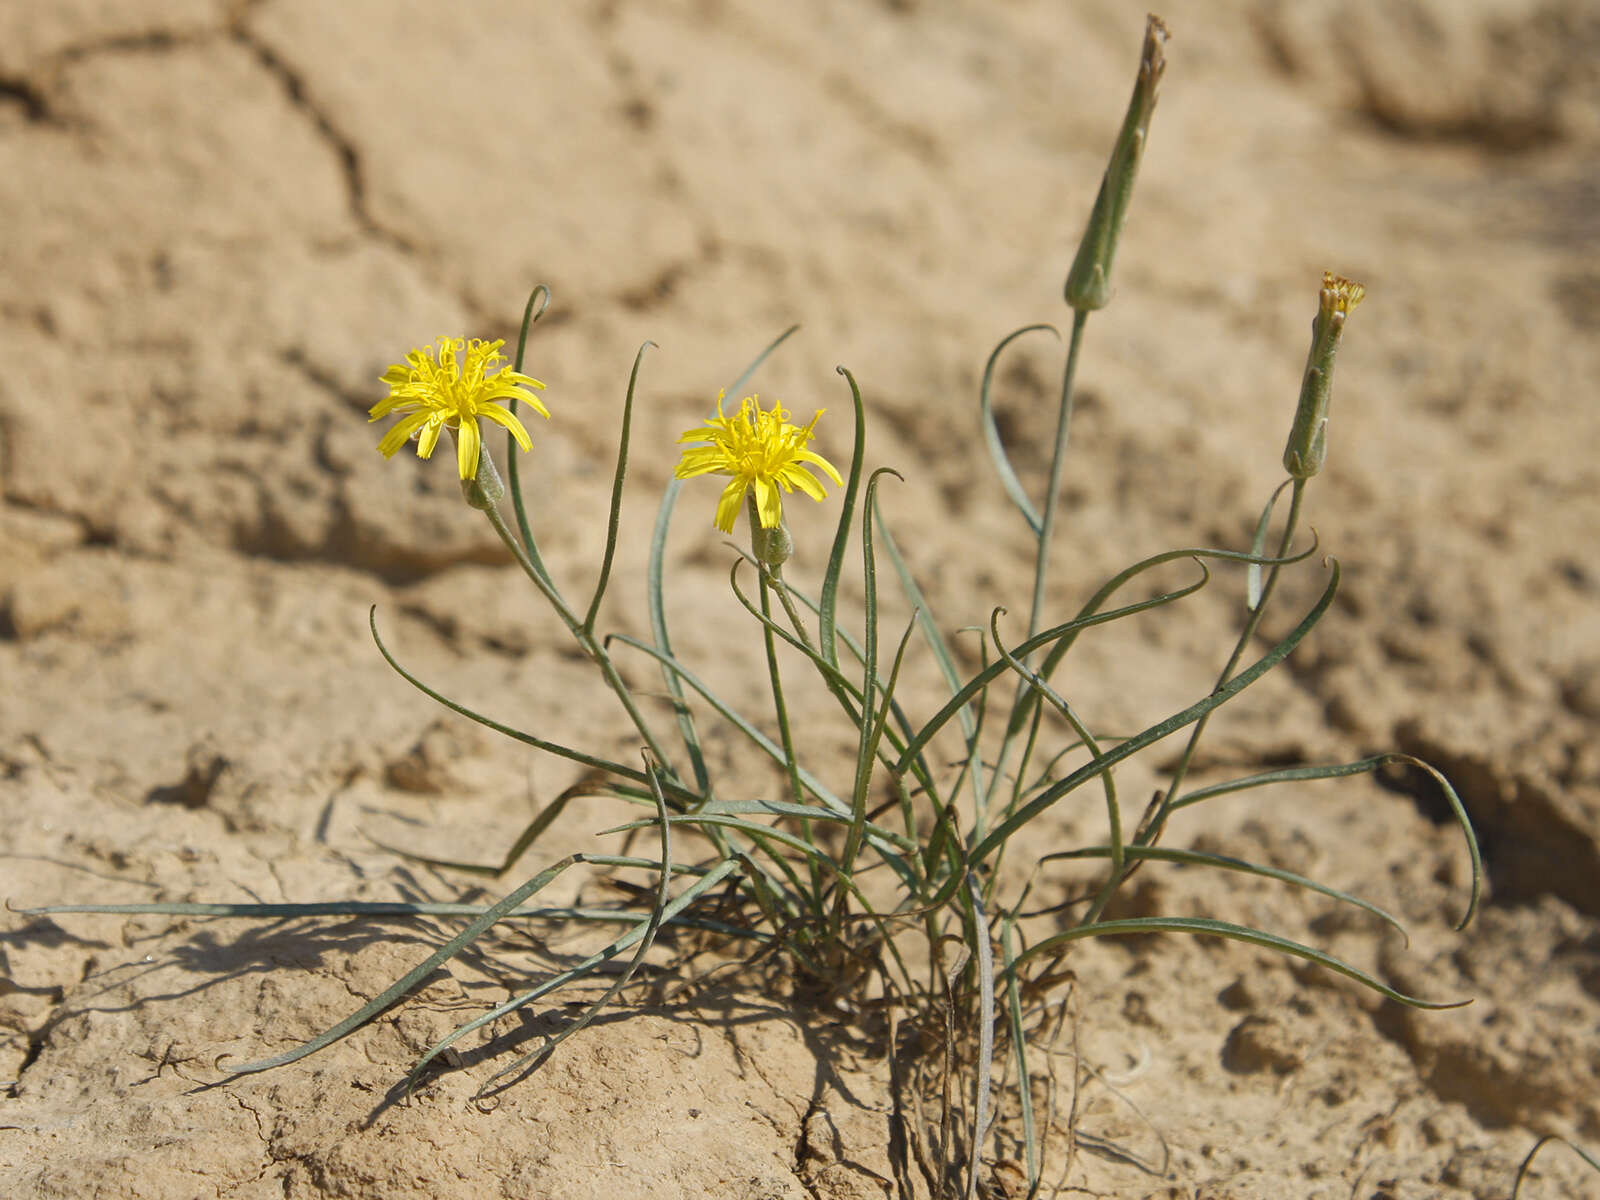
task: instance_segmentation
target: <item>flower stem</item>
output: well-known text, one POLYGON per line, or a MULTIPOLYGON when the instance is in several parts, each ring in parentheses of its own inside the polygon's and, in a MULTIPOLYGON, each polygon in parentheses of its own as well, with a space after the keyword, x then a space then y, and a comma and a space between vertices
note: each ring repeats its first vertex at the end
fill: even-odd
POLYGON ((1057 428, 1048 487, 1042 514, 1028 632, 1030 638, 1038 632, 1044 605, 1049 562, 1054 525, 1059 508, 1060 489, 1072 415, 1074 410, 1074 382, 1083 331, 1089 312, 1086 308, 1075 311, 1059 401, 1057 428))
MULTIPOLYGON (((1184 782, 1194 754, 1214 709, 1205 713, 1195 722, 1168 787, 1133 838, 1133 844, 1143 846, 1155 845, 1159 840, 1178 793, 1184 782)), ((1213 692, 1228 683, 1258 628, 1281 571, 1281 565, 1275 563, 1267 573, 1256 605, 1250 610, 1232 653, 1217 678, 1213 692)), ((1079 924, 1088 925, 1096 922, 1119 885, 1143 860, 1136 860, 1118 870, 1114 869, 1079 924)), ((1298 521, 1306 480, 1296 478, 1293 485, 1290 506, 1275 557, 1280 559, 1287 556, 1298 521)))
MULTIPOLYGON (((777 640, 771 625, 763 624, 763 637, 775 713, 784 755, 786 773, 793 803, 798 806, 805 805, 805 795, 799 775, 799 769, 777 655, 777 640)), ((758 544, 752 546, 758 565, 761 614, 770 621, 772 617, 771 596, 775 588, 782 597, 784 591, 780 576, 781 566, 770 566, 762 557, 758 544)), ((820 903, 823 884, 821 873, 815 859, 808 856, 814 905, 820 903)), ((747 496, 747 515, 753 536, 760 527, 756 500, 753 492, 747 496)), ((801 820, 801 834, 808 845, 815 846, 813 826, 810 820, 801 820)), ((795 615, 785 596, 785 607, 792 619, 795 615)))
POLYGON ((483 510, 498 535, 525 573, 545 597, 589 658, 598 666, 607 684, 615 694, 655 760, 674 782, 683 785, 681 780, 644 716, 635 703, 630 691, 600 639, 587 630, 567 605, 540 563, 536 563, 520 540, 507 524, 497 506, 483 510))
MULTIPOLYGON (((1074 382, 1083 333, 1090 309, 1076 309, 1063 374, 1058 410, 1057 425, 1047 492, 1044 498, 1036 555, 1033 589, 1027 635, 1030 639, 1039 631, 1045 602, 1051 545, 1059 506, 1061 483, 1074 405, 1074 382)), ((1024 704, 1038 702, 1028 681, 1020 678, 1013 707, 1013 721, 1009 719, 989 777, 986 798, 975 813, 974 840, 981 843, 987 832, 987 808, 1003 778, 1013 742, 1016 716, 1024 704)), ((1030 656, 1022 660, 1024 665, 1032 665, 1030 656)))

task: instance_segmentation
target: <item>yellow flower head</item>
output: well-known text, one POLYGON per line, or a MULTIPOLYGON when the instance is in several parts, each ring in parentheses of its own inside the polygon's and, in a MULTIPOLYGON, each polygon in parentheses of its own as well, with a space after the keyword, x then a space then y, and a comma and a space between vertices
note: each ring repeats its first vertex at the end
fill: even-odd
POLYGON ((818 468, 840 486, 843 482, 837 470, 819 455, 805 448, 823 411, 819 411, 804 428, 790 423, 788 412, 776 404, 771 410, 762 410, 755 395, 744 398, 736 416, 726 417, 723 411, 724 394, 718 394, 717 417, 680 435, 679 443, 710 443, 686 448, 674 473, 679 480, 710 473, 732 476, 717 506, 716 526, 731 534, 742 500, 753 487, 761 528, 778 528, 781 518, 780 488, 791 493, 797 488, 819 502, 826 497, 822 483, 807 470, 807 463, 818 468))
POLYGON ((1350 311, 1360 304, 1365 294, 1365 287, 1361 284, 1325 270, 1320 298, 1320 316, 1325 320, 1336 315, 1342 320, 1350 311))
POLYGON ((406 415, 381 438, 378 449, 390 458, 412 437, 416 437, 418 457, 429 459, 444 427, 456 430, 459 474, 462 481, 476 477, 482 440, 477 418, 486 418, 505 427, 525 452, 531 449, 530 435, 517 417, 496 400, 524 400, 537 412, 548 419, 548 411, 530 389, 543 390, 544 383, 501 366, 506 359, 498 352, 505 342, 439 337, 436 352, 414 348, 403 363, 392 364, 380 379, 390 387, 389 395, 369 410, 369 421, 376 421, 396 411, 406 415))

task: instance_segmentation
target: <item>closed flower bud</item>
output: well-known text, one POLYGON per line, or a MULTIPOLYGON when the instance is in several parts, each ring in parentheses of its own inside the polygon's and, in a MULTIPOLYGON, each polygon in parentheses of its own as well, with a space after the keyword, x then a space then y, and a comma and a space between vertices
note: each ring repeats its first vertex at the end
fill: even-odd
POLYGON ((751 531, 752 549, 756 557, 770 569, 781 568, 793 555, 795 544, 787 525, 780 519, 779 525, 771 528, 764 528, 753 522, 751 531))
POLYGON ((1110 279, 1115 252, 1142 157, 1165 66, 1164 47, 1169 33, 1162 19, 1150 13, 1136 83, 1121 130, 1065 286, 1065 301, 1077 311, 1102 309, 1111 299, 1110 279))
POLYGON ((1297 411, 1283 457, 1284 467, 1292 477, 1301 480, 1309 479, 1320 471, 1326 457, 1326 436, 1334 360, 1347 316, 1363 299, 1365 292, 1363 285, 1325 271, 1320 297, 1318 313, 1313 325, 1313 337, 1303 379, 1297 411))
POLYGON ((460 485, 464 499, 473 508, 486 511, 494 507, 505 494, 505 488, 486 445, 480 447, 477 469, 473 478, 460 480, 460 485))

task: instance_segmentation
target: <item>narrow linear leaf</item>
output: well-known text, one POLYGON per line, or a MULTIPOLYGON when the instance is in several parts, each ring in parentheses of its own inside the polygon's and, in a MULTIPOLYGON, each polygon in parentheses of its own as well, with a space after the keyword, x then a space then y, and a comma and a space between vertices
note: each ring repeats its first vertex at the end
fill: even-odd
MULTIPOLYGON (((903 632, 876 716, 865 714, 867 734, 858 752, 863 756, 864 770, 858 762, 858 774, 853 799, 854 817, 840 859, 847 873, 852 873, 863 841, 882 843, 885 839, 904 844, 910 839, 894 837, 867 820, 867 804, 870 794, 873 765, 877 762, 882 736, 890 721, 890 712, 909 640, 914 626, 914 621, 903 632)), ((907 849, 914 854, 918 848, 913 841, 907 849)))
MULTIPOLYGON (((531 561, 543 567, 532 533, 520 480, 520 462, 515 437, 507 430, 507 482, 521 539, 531 561)), ((543 284, 539 284, 531 292, 525 307, 512 369, 519 374, 523 372, 526 346, 530 327, 542 317, 548 306, 551 298, 550 290, 543 284)), ((508 403, 508 410, 515 416, 520 406, 513 396, 508 403)))
MULTIPOLYGON (((673 477, 664 488, 652 533, 646 575, 646 594, 653 641, 667 659, 672 657, 672 645, 666 618, 663 587, 665 550, 673 512, 683 481, 673 477)), ((710 780, 693 714, 679 679, 663 662, 662 673, 672 704, 681 739, 689 756, 696 783, 696 790, 703 795, 710 792, 710 780)))
POLYGON ((653 944, 663 919, 670 892, 672 842, 666 802, 660 786, 660 768, 646 754, 646 769, 651 781, 658 818, 662 854, 658 869, 657 895, 634 957, 601 996, 558 1033, 548 1038, 540 1051, 525 1056, 491 1076, 486 1087, 520 1070, 534 1058, 544 1059, 563 1041, 585 1028, 633 978, 653 944))
MULTIPOLYGON (((458 1027, 423 1054, 413 1066, 408 1078, 407 1091, 411 1090, 428 1064, 461 1038, 588 973, 596 966, 632 947, 644 936, 650 920, 640 917, 631 929, 600 950, 568 969, 458 1027)), ((671 901, 663 910, 662 921, 671 921, 707 891, 741 868, 737 860, 725 860, 671 901)))
MULTIPOLYGON (((831 868, 835 866, 833 857, 824 850, 806 841, 803 837, 774 826, 750 821, 739 815, 730 813, 700 813, 673 814, 671 820, 673 824, 689 826, 712 826, 730 828, 749 836, 763 838, 787 846, 810 859, 824 862, 831 868)), ((607 836, 652 827, 654 822, 647 820, 635 820, 600 830, 597 836, 607 836)), ((848 817, 841 816, 834 819, 848 823, 848 817)), ((811 819, 819 819, 819 814, 813 813, 811 819)))
POLYGON ((1531 1169, 1533 1162, 1545 1145, 1554 1142, 1565 1146, 1596 1171, 1600 1173, 1600 1160, 1590 1154, 1574 1143, 1558 1135, 1546 1134, 1539 1138, 1519 1167, 1512 1190, 1510 1200, 1519 1200, 1522 1185, 1531 1169))
MULTIPOLYGON (((262 904, 189 902, 61 905, 13 910, 26 915, 47 915, 69 913, 140 915, 161 915, 280 920, 328 916, 481 916, 490 910, 486 905, 444 902, 378 902, 332 901, 326 902, 262 904)), ((588 921, 636 921, 638 914, 619 910, 561 907, 521 907, 502 913, 497 920, 532 919, 580 919, 588 921)), ((674 864, 675 871, 703 874, 706 868, 674 864)))
MULTIPOLYGON (((1312 545, 1298 554, 1280 558, 1263 557, 1242 552, 1205 548, 1192 548, 1163 552, 1137 562, 1111 578, 1090 599, 1080 611, 1079 617, 1095 612, 1117 591, 1136 576, 1165 563, 1185 558, 1249 564, 1258 562, 1268 566, 1288 565, 1304 560, 1316 552, 1319 544, 1314 535, 1312 545)), ((1040 676, 1049 680, 1077 638, 1075 634, 1054 646, 1039 669, 1040 676)), ((1013 718, 1013 725, 1020 724, 1020 715, 1013 718)))
POLYGON ((621 502, 628 461, 632 417, 638 377, 645 350, 657 345, 648 339, 639 348, 633 364, 626 392, 608 516, 606 543, 594 595, 583 622, 583 629, 591 634, 608 584, 614 560, 619 531, 621 502))
POLYGON ((737 396, 746 386, 769 357, 786 341, 800 329, 800 325, 796 323, 791 325, 764 347, 746 366, 740 374, 728 388, 728 392, 737 396))
POLYGON ((1472 871, 1469 905, 1455 929, 1463 930, 1475 914, 1481 899, 1482 867, 1481 852, 1471 821, 1457 792, 1444 775, 1429 764, 1411 755, 1399 752, 1386 752, 1359 761, 1275 770, 1196 789, 1181 796, 1170 806, 1173 811, 1219 795, 1283 782, 1306 781, 1369 773, 1387 765, 1404 764, 1425 772, 1437 783, 1465 840, 1472 871))
MULTIPOLYGON (((810 661, 853 725, 860 721, 860 688, 844 674, 842 668, 824 659, 819 651, 795 636, 755 606, 737 582, 738 566, 754 560, 742 553, 730 573, 730 587, 741 606, 767 631, 810 661)), ((884 729, 888 749, 880 747, 879 754, 886 768, 894 769, 909 733, 909 719, 897 700, 892 697, 890 711, 895 723, 893 729, 884 729)), ((935 790, 935 781, 925 761, 919 758, 911 768, 916 780, 932 794, 935 790)), ((840 638, 860 663, 865 661, 860 651, 846 634, 840 638)), ((815 611, 815 606, 802 594, 789 588, 791 594, 797 596, 815 611)))
MULTIPOLYGON (((1198 851, 1147 845, 1131 845, 1123 847, 1126 858, 1179 863, 1185 865, 1214 868, 1255 875, 1309 890, 1361 909, 1377 917, 1398 931, 1409 945, 1409 937, 1402 923, 1394 916, 1377 905, 1351 894, 1289 871, 1237 858, 1198 851)), ((1061 860, 1111 857, 1110 846, 1093 846, 1046 855, 1040 862, 1061 860)))
MULTIPOLYGON (((1263 555, 1270 526, 1271 515, 1282 493, 1293 481, 1287 480, 1275 489, 1263 510, 1255 529, 1250 548, 1251 555, 1263 555)), ((1255 611, 1262 601, 1262 563, 1253 561, 1247 568, 1246 576, 1247 588, 1247 609, 1255 611)))
MULTIPOLYGON (((947 643, 939 629, 924 595, 890 531, 879 507, 875 503, 873 510, 876 525, 885 551, 900 583, 903 592, 916 615, 918 626, 952 695, 961 692, 962 681, 947 643)), ((969 705, 962 705, 957 712, 962 729, 966 752, 964 763, 970 764, 969 775, 974 796, 981 797, 984 793, 981 756, 977 753, 978 723, 969 705)), ((926 774, 926 764, 921 768, 926 774)))
POLYGON ((966 895, 969 919, 971 923, 979 989, 979 1045, 975 1083, 975 1111, 972 1136, 973 1148, 966 1192, 967 1200, 974 1200, 983 1163, 982 1147, 987 1138, 990 1115, 995 1017, 995 973, 987 919, 983 905, 981 889, 975 876, 969 873, 966 878, 966 895))
POLYGON ((1001 923, 1000 935, 1007 1014, 1011 1051, 1015 1061, 1018 1083, 1017 1090, 1022 1130, 1026 1175, 1030 1187, 1036 1186, 1042 1171, 1039 1155, 1039 1141, 1032 1094, 1032 1076, 1028 1056, 1028 1045, 1021 1000, 1021 987, 1014 968, 1017 952, 1015 922, 1006 917, 1001 923))
POLYGON ((519 374, 523 371, 527 341, 530 328, 540 320, 547 309, 551 299, 550 289, 542 283, 533 288, 526 304, 520 328, 516 352, 513 362, 513 370, 519 374))
MULTIPOLYGON (((692 672, 676 659, 659 651, 656 647, 625 634, 613 634, 610 639, 631 647, 655 659, 676 679, 686 684, 710 704, 714 710, 782 767, 786 763, 782 748, 729 706, 692 672)), ((848 807, 818 779, 804 768, 800 768, 800 778, 810 792, 829 807, 840 813, 848 813, 848 807)))
MULTIPOLYGON (((381 654, 392 669, 415 688, 444 707, 514 740, 552 754, 642 785, 647 782, 642 773, 632 768, 542 739, 496 721, 445 696, 429 686, 402 666, 389 650, 378 632, 376 624, 376 604, 369 611, 369 628, 381 654)), ((671 785, 666 789, 669 796, 681 802, 696 802, 700 797, 676 785, 671 785)))
MULTIPOLYGON (((1043 631, 1014 648, 1013 654, 1025 658, 1035 650, 1064 638, 1071 637, 1091 626, 1113 622, 1129 615, 1169 604, 1195 593, 1209 581, 1209 573, 1201 562, 1202 577, 1197 582, 1184 588, 1106 612, 1082 615, 1062 625, 1043 631)), ((912 760, 943 727, 996 679, 1010 671, 1010 666, 998 659, 981 670, 912 737, 895 768, 899 772, 907 771, 912 760)))
POLYGON ((836 369, 847 381, 851 390, 855 422, 851 463, 841 503, 841 508, 817 606, 819 652, 824 660, 837 668, 837 594, 851 529, 853 512, 859 489, 865 454, 865 420, 864 405, 859 388, 852 374, 842 365, 836 369))
MULTIPOLYGON (((869 477, 861 525, 864 595, 863 651, 861 697, 861 716, 851 802, 852 817, 840 861, 843 873, 849 875, 860 847, 866 820, 866 809, 875 757, 876 739, 874 735, 874 694, 878 684, 878 614, 876 580, 876 558, 871 526, 871 513, 880 479, 887 474, 899 479, 904 478, 890 468, 879 468, 869 477)), ((837 932, 837 918, 843 912, 836 910, 834 927, 837 932)))
POLYGON ((505 916, 585 857, 580 854, 569 856, 536 875, 473 920, 458 934, 353 1014, 296 1048, 268 1058, 237 1066, 218 1067, 229 1074, 245 1074, 261 1072, 297 1061, 347 1036, 396 1003, 505 916))
POLYGON ((408 860, 433 867, 482 876, 499 877, 508 872, 522 856, 559 817, 573 799, 584 796, 616 794, 616 789, 598 772, 589 772, 583 778, 566 788, 553 800, 542 808, 518 836, 500 864, 472 864, 423 855, 367 836, 379 847, 408 860))
POLYGON ((1331 566, 1330 582, 1314 606, 1294 629, 1252 665, 1201 700, 1104 753, 1085 766, 1075 771, 1008 816, 982 840, 972 853, 975 863, 984 860, 1024 825, 1088 779, 1197 720, 1252 684, 1283 660, 1305 637, 1331 606, 1340 578, 1339 563, 1329 558, 1331 566))
MULTIPOLYGON (((999 633, 998 618, 1002 610, 997 608, 991 616, 991 641, 997 653, 1036 693, 1044 697, 1069 725, 1096 761, 1103 757, 1097 740, 1069 703, 1005 647, 999 633)), ((1100 893, 1092 904, 1091 915, 1098 916, 1121 881, 1124 867, 1125 850, 1120 807, 1114 775, 1108 768, 1099 773, 1105 798, 1108 824, 1110 871, 1100 893)), ((1026 765, 1027 758, 1019 769, 1019 778, 1026 765)))
POLYGON ((1349 978, 1396 1002, 1419 1009, 1439 1010, 1461 1007, 1471 1003, 1471 999, 1445 1002, 1425 1000, 1399 992, 1363 971, 1330 955, 1286 938, 1247 927, 1207 918, 1158 917, 1115 920, 1080 926, 1052 936, 1025 950, 1017 959, 1013 971, 1033 957, 1057 950, 1069 942, 1089 937, 1158 933, 1188 933, 1213 935, 1276 951, 1311 962, 1349 978))
POLYGON ((1060 332, 1052 325, 1042 323, 1025 326, 1011 333, 996 346, 986 363, 980 390, 980 419, 987 447, 1003 486, 1037 538, 1042 533, 1043 521, 1027 495, 1011 463, 996 422, 992 402, 992 386, 994 373, 1001 354, 1014 341, 1030 332, 1049 331, 1060 341, 1060 332))

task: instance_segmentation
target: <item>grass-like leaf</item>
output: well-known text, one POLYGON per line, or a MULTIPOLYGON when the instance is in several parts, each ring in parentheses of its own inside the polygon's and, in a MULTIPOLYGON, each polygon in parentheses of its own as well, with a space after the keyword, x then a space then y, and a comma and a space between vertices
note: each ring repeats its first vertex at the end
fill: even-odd
POLYGON ((1294 629, 1250 667, 1201 700, 1103 753, 1088 765, 1075 771, 1006 817, 973 851, 973 859, 983 861, 1028 822, 1087 780, 1209 713, 1255 682, 1283 660, 1305 637, 1326 612, 1337 590, 1340 574, 1337 560, 1331 559, 1331 578, 1319 600, 1294 629))
POLYGON ((1228 781, 1184 793, 1170 806, 1173 811, 1219 795, 1285 782, 1307 781, 1369 773, 1388 765, 1400 764, 1410 766, 1426 773, 1437 783, 1464 838, 1471 866, 1471 877, 1469 903, 1462 917, 1455 927, 1457 931, 1464 930, 1475 914, 1481 899, 1482 869, 1481 852, 1470 819, 1458 794, 1447 778, 1433 766, 1411 755, 1398 752, 1386 752, 1353 762, 1281 769, 1228 781))
POLYGON ((497 923, 572 866, 585 861, 586 855, 570 855, 542 871, 474 918, 463 930, 357 1011, 327 1030, 290 1051, 238 1066, 218 1067, 230 1074, 256 1073, 297 1061, 348 1035, 393 1005, 497 923))
POLYGON ((549 1037, 541 1049, 533 1054, 524 1056, 491 1076, 483 1091, 505 1077, 519 1072, 536 1057, 542 1062, 562 1041, 585 1028, 631 980, 651 948, 664 917, 669 898, 671 878, 672 846, 671 826, 658 770, 646 756, 646 762, 657 810, 661 847, 661 859, 657 869, 658 879, 656 898, 632 959, 602 995, 557 1034, 549 1037))
MULTIPOLYGON (((451 699, 429 686, 402 666, 385 645, 376 627, 376 604, 369 611, 369 626, 374 641, 385 660, 394 671, 414 687, 444 707, 514 740, 559 757, 644 785, 649 783, 643 772, 616 762, 567 747, 508 726, 451 699)), ((676 804, 693 804, 699 797, 674 783, 667 783, 665 791, 676 804)))
POLYGON ((1001 354, 1012 342, 1031 332, 1047 331, 1060 338, 1059 330, 1050 324, 1036 323, 1019 328, 1005 337, 994 349, 985 365, 979 395, 981 425, 990 456, 1003 487, 1026 521, 1037 539, 1042 531, 1042 521, 1015 472, 1003 443, 993 411, 992 398, 993 377, 1001 354))
POLYGON ((646 348, 654 347, 655 343, 647 340, 640 346, 632 367, 626 392, 608 516, 606 542, 593 598, 583 621, 583 629, 591 634, 610 578, 618 538, 623 487, 627 470, 632 415, 639 372, 646 348))
MULTIPOLYGON (((1012 649, 1016 656, 1023 657, 1038 649, 1076 635, 1086 628, 1119 620, 1130 615, 1167 605, 1197 592, 1209 582, 1209 573, 1200 562, 1202 578, 1192 585, 1112 610, 1087 613, 1061 625, 1042 631, 1012 649)), ((911 762, 951 719, 956 718, 964 707, 983 692, 996 680, 1012 670, 1004 661, 998 661, 988 665, 974 676, 932 717, 911 738, 896 768, 900 772, 907 771, 911 762)), ((1048 678, 1041 670, 1041 677, 1048 678)))
MULTIPOLYGON (((1398 918, 1376 905, 1359 897, 1292 872, 1234 857, 1198 851, 1136 844, 1122 847, 1122 857, 1145 861, 1161 861, 1240 872, 1271 879, 1315 892, 1366 911, 1392 927, 1409 943, 1409 936, 1398 918)), ((1110 846, 1091 846, 1047 854, 1039 860, 1039 865, 1052 861, 1094 858, 1115 859, 1110 846)))
POLYGON ((846 380, 851 390, 854 418, 853 448, 845 487, 841 497, 840 512, 817 605, 819 651, 823 659, 834 667, 838 667, 837 642, 837 603, 840 578, 848 547, 850 531, 865 458, 865 414, 860 390, 853 375, 841 365, 837 370, 846 380))
MULTIPOLYGON (((409 1093, 430 1063, 461 1038, 592 972, 595 967, 638 944, 645 936, 654 916, 639 918, 634 927, 600 950, 566 970, 553 975, 535 987, 512 998, 460 1026, 425 1052, 413 1066, 406 1085, 409 1093)), ((741 868, 737 861, 729 859, 723 861, 662 908, 656 926, 671 921, 708 891, 741 868)))
MULTIPOLYGON (((542 564, 526 510, 525 500, 520 480, 519 447, 509 429, 506 436, 507 448, 507 486, 512 497, 514 512, 524 548, 530 559, 542 569, 542 564)), ((543 284, 539 284, 532 291, 526 304, 519 332, 517 347, 512 369, 519 374, 523 372, 526 347, 530 328, 542 317, 548 306, 551 298, 550 290, 543 284)), ((518 412, 519 402, 513 397, 508 400, 507 409, 514 415, 518 412)))
POLYGON ((1596 1171, 1600 1173, 1600 1160, 1569 1140, 1557 1135, 1546 1134, 1539 1138, 1519 1167, 1512 1190, 1510 1200, 1519 1200, 1522 1186, 1530 1171, 1535 1159, 1546 1145, 1554 1142, 1565 1146, 1596 1171))
POLYGON ((1029 960, 1058 950, 1070 942, 1088 937, 1116 936, 1133 934, 1174 933, 1208 934, 1272 950, 1308 961, 1345 976, 1394 1001, 1415 1008, 1440 1010, 1465 1006, 1472 1000, 1430 1001, 1399 992, 1367 973, 1324 952, 1280 936, 1243 926, 1208 918, 1153 917, 1102 921, 1089 925, 1082 925, 1054 935, 1026 949, 1019 955, 1010 971, 1014 973, 1029 960))
MULTIPOLYGON (((1250 547, 1250 553, 1257 556, 1264 555, 1266 542, 1270 527, 1271 516, 1279 498, 1292 481, 1286 479, 1272 494, 1263 510, 1255 529, 1250 547)), ((1253 612, 1260 608, 1262 600, 1262 575, 1263 567, 1261 562, 1251 562, 1246 569, 1246 608, 1253 612)))

